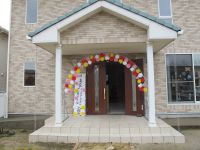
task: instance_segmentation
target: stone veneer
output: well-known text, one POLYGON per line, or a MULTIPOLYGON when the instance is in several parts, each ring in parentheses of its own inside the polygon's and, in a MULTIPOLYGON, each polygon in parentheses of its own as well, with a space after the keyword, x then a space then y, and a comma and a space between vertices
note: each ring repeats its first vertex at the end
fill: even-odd
MULTIPOLYGON (((11 33, 10 45, 9 72, 9 113, 54 113, 54 86, 55 74, 54 55, 36 46, 26 39, 27 33, 34 30, 44 24, 52 20, 70 10, 77 7, 85 2, 85 0, 78 0, 74 1, 68 0, 53 0, 49 1, 45 0, 39 0, 39 5, 38 20, 37 24, 25 24, 25 20, 26 0, 12 0, 11 33), (23 87, 23 63, 28 60, 34 60, 37 62, 36 79, 36 87, 23 87)), ((180 26, 184 30, 184 34, 180 36, 177 40, 159 52, 155 53, 155 59, 156 105, 156 109, 157 113, 174 112, 200 112, 200 104, 180 105, 168 105, 167 101, 166 75, 165 64, 165 53, 196 53, 200 52, 199 43, 200 43, 199 32, 200 21, 199 20, 200 11, 198 8, 200 5, 200 0, 195 0, 191 2, 188 0, 177 0, 172 2, 174 23, 180 26)), ((81 36, 81 41, 79 38, 77 42, 84 41, 86 36, 89 39, 93 39, 96 34, 90 25, 91 22, 94 28, 96 22, 97 27, 100 20, 112 16, 105 13, 100 13, 100 15, 96 15, 98 20, 95 21, 96 18, 94 16, 72 28, 72 30, 67 30, 62 34, 65 38, 63 42, 69 43, 68 39, 81 36), (90 28, 90 33, 85 31, 90 28)), ((122 20, 113 17, 112 21, 109 18, 108 22, 117 23, 119 24, 112 26, 117 32, 120 26, 127 26, 126 30, 120 28, 119 33, 101 33, 102 37, 104 37, 108 34, 112 34, 113 38, 117 39, 120 37, 124 37, 124 33, 131 33, 137 36, 134 40, 138 40, 139 37, 144 40, 144 30, 141 29, 122 20)), ((154 15, 158 17, 157 4, 157 0, 123 0, 123 2, 154 15)), ((63 86, 64 84, 65 76, 72 65, 83 56, 63 56, 63 86)), ((72 95, 67 98, 67 109, 68 113, 72 111, 72 95)), ((107 23, 103 31, 109 31, 110 27, 107 23)), ((127 38, 131 38, 130 34, 126 34, 127 38)), ((143 60, 146 64, 146 59, 143 60)), ((144 74, 146 75, 146 70, 144 74)))

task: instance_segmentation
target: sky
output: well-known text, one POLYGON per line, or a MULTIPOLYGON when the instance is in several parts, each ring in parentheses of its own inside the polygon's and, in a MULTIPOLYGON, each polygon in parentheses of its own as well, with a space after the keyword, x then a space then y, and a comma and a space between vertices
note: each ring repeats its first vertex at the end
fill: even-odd
POLYGON ((10 27, 9 23, 10 25, 10 0, 0 0, 0 26, 8 30, 9 30, 9 25, 10 27))

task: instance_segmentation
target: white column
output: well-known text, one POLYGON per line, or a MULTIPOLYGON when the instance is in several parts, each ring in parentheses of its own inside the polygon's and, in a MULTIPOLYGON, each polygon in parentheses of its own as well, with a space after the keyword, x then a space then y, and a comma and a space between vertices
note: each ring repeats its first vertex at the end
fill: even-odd
POLYGON ((147 65, 148 81, 148 96, 149 112, 148 116, 149 122, 149 126, 151 127, 155 127, 156 125, 155 108, 155 89, 154 72, 154 66, 153 49, 153 44, 151 42, 147 42, 146 48, 147 54, 147 65))
POLYGON ((56 126, 60 126, 62 123, 62 49, 61 45, 58 45, 56 48, 56 52, 55 69, 55 122, 56 126))

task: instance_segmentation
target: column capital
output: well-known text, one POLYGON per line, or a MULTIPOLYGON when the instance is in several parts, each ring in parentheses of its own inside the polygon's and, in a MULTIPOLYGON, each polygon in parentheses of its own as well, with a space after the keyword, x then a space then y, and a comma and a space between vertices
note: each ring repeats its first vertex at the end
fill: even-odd
POLYGON ((56 47, 58 48, 62 48, 62 44, 60 43, 58 43, 56 47))
POLYGON ((153 45, 153 42, 149 41, 146 41, 146 45, 153 45))

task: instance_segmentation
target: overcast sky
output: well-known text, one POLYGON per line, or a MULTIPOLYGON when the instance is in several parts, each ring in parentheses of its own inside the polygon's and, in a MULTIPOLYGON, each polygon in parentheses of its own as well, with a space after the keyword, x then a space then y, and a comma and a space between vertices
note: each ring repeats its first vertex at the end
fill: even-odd
POLYGON ((10 0, 0 0, 0 26, 8 30, 9 30, 10 15, 10 0))

